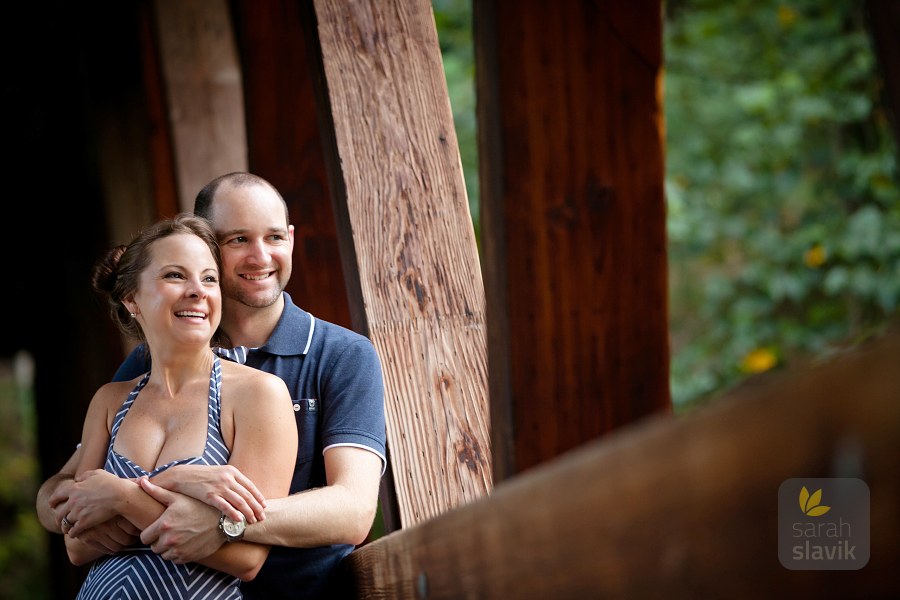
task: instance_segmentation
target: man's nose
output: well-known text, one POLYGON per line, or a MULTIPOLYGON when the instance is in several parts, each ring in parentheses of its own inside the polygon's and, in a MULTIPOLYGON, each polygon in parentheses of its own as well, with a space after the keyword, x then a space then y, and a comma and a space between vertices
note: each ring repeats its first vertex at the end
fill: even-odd
POLYGON ((249 258, 261 265, 267 265, 270 259, 270 252, 264 240, 261 239, 254 242, 250 245, 251 250, 248 257, 249 258))

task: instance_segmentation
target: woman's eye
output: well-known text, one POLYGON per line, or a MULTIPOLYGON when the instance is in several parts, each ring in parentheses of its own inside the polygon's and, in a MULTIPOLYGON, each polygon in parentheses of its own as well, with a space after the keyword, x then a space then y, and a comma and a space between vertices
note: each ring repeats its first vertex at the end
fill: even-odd
POLYGON ((205 282, 214 283, 218 283, 218 278, 214 276, 206 276, 204 279, 205 282))
POLYGON ((166 278, 179 278, 179 279, 183 278, 182 274, 177 272, 170 272, 165 275, 166 278))

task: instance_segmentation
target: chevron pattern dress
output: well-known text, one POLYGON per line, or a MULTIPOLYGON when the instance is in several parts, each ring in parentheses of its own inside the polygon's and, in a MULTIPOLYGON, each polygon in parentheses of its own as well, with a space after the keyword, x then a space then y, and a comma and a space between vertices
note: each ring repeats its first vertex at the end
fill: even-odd
MULTIPOLYGON (((76 600, 150 600, 155 599, 178 600, 230 600, 243 598, 239 589, 240 579, 196 563, 176 564, 162 558, 153 552, 149 546, 137 544, 114 555, 98 558, 93 564, 76 600)), ((209 389, 207 441, 202 456, 170 462, 149 472, 112 450, 123 418, 150 377, 149 371, 131 393, 115 416, 104 469, 123 478, 135 478, 146 475, 151 477, 178 464, 197 464, 218 465, 227 464, 230 453, 223 441, 220 430, 220 403, 221 369, 218 357, 214 357, 209 389)))

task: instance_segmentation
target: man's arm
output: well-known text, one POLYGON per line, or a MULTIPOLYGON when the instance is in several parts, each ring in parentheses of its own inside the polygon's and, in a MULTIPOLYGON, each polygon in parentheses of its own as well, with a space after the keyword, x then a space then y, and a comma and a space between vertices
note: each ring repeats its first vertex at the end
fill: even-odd
MULTIPOLYGON (((62 533, 60 525, 61 520, 65 513, 60 507, 64 505, 78 465, 81 458, 81 445, 79 444, 75 451, 59 472, 47 479, 41 486, 36 497, 36 512, 43 527, 52 533, 62 533)), ((149 370, 149 358, 143 346, 139 345, 132 350, 120 366, 114 375, 111 381, 129 381, 149 370)))
POLYGON ((374 453, 357 447, 341 446, 327 450, 324 455, 328 484, 324 487, 307 490, 287 497, 267 500, 266 519, 246 528, 245 540, 266 544, 293 547, 312 547, 335 544, 348 544, 357 545, 363 542, 370 531, 377 509, 379 487, 382 469, 382 459, 374 453))
MULTIPOLYGON (((378 493, 382 469, 382 459, 375 453, 355 447, 335 447, 324 453, 329 485, 280 498, 267 499, 265 519, 247 526, 244 540, 262 544, 295 547, 312 547, 335 544, 358 544, 363 542, 370 531, 377 509, 378 493)), ((141 536, 144 543, 151 544, 154 551, 166 557, 177 556, 179 561, 191 561, 222 545, 222 537, 216 528, 218 513, 206 510, 206 516, 197 511, 191 521, 195 528, 191 536, 171 527, 162 519, 145 529, 141 536)), ((145 492, 162 502, 166 501, 168 491, 147 480, 140 482, 145 492)), ((204 506, 195 500, 186 499, 192 504, 204 506)))
POLYGON ((51 505, 50 499, 58 491, 66 497, 65 488, 71 484, 80 458, 80 444, 60 471, 46 480, 39 488, 36 499, 36 512, 43 527, 52 533, 62 533, 60 523, 64 514, 59 514, 54 510, 58 504, 51 505))
MULTIPOLYGON (((79 445, 60 471, 46 480, 40 487, 36 497, 36 511, 40 522, 49 532, 62 534, 61 520, 69 511, 69 498, 75 491, 74 474, 81 458, 81 446, 79 445)), ((79 537, 86 547, 102 554, 114 554, 137 541, 140 531, 124 518, 116 517, 82 532, 79 537)))

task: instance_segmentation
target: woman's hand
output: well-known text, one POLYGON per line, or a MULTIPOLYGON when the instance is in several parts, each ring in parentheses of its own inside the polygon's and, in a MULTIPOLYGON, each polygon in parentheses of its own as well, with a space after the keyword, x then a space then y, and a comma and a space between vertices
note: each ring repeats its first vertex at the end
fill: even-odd
POLYGON ((242 515, 249 524, 265 519, 265 498, 252 481, 232 465, 177 465, 153 477, 153 484, 186 495, 212 506, 232 519, 240 520, 242 515))
POLYGON ((55 511, 59 514, 63 533, 75 539, 85 531, 118 516, 117 508, 123 486, 136 486, 134 481, 123 479, 101 469, 94 469, 76 476, 74 483, 61 492, 67 494, 67 500, 57 505, 55 511))
MULTIPOLYGON (((138 480, 143 491, 165 506, 165 510, 161 516, 141 533, 141 540, 163 558, 180 564, 199 561, 206 558, 220 548, 225 540, 218 528, 220 512, 208 505, 189 496, 168 490, 153 483, 145 476, 138 480)), ((205 465, 202 469, 211 469, 205 465)))

